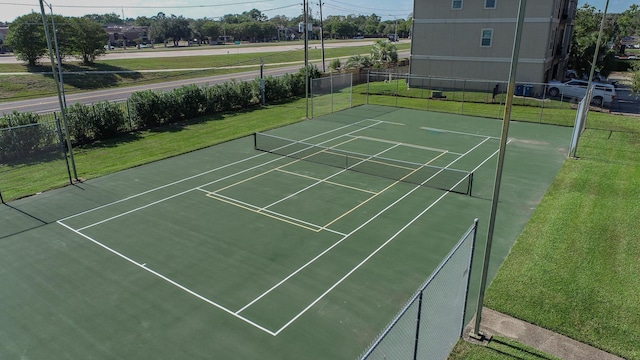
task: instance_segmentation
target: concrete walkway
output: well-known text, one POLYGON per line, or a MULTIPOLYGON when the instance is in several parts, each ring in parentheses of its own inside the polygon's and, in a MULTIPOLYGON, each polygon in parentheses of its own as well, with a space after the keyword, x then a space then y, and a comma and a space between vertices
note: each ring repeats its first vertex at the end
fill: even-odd
MULTIPOLYGON (((491 336, 500 336, 515 340, 521 343, 562 359, 569 360, 625 360, 621 358, 551 331, 498 312, 487 308, 483 308, 480 330, 489 340, 491 336)), ((475 317, 464 331, 464 339, 472 343, 481 344, 476 339, 469 338, 469 334, 473 327, 475 321, 475 317)))

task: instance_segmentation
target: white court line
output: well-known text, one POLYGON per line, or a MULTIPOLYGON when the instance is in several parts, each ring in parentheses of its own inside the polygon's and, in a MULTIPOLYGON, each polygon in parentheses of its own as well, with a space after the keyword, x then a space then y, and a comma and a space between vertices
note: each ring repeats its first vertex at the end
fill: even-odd
MULTIPOLYGON (((262 153, 237 161, 185 178, 136 194, 113 202, 90 209, 64 218, 59 221, 64 221, 79 216, 113 205, 159 190, 208 174, 232 166, 266 155, 268 153, 262 153)), ((344 129, 365 121, 377 121, 370 119, 365 119, 355 123, 334 129, 303 139, 302 141, 308 140, 331 133, 332 132, 344 129)), ((380 123, 378 123, 359 129, 358 129, 330 140, 320 143, 321 144, 352 133, 355 132, 366 129, 380 123)), ((265 165, 274 161, 272 161, 263 164, 265 165)))
MULTIPOLYGON (((461 153, 454 152, 447 150, 436 148, 429 147, 408 143, 400 143, 399 144, 403 146, 420 149, 438 152, 445 153, 454 154, 452 155, 462 156, 461 153)), ((348 135, 360 139, 369 140, 378 142, 389 143, 397 143, 399 142, 395 141, 382 139, 372 137, 364 136, 358 136, 348 135)))
POLYGON ((307 190, 318 185, 323 183, 327 180, 332 178, 347 171, 351 168, 360 164, 368 160, 384 153, 393 149, 400 145, 398 144, 395 145, 368 157, 356 163, 348 168, 343 169, 338 172, 324 178, 302 189, 283 198, 268 205, 263 208, 264 209, 274 206, 307 190))
MULTIPOLYGON (((240 205, 248 210, 253 211, 257 213, 265 212, 270 214, 277 218, 278 217, 282 217, 278 220, 286 219, 292 221, 290 222, 299 223, 305 225, 311 228, 315 228, 319 231, 324 230, 334 233, 338 235, 344 236, 346 234, 328 228, 299 219, 282 214, 268 209, 259 207, 255 205, 248 203, 220 194, 216 192, 212 192, 201 188, 196 189, 205 193, 212 198, 220 201, 224 200, 230 204, 239 206, 240 205), (221 199, 217 199, 217 197, 221 199)), ((316 231, 313 229, 309 229, 307 230, 316 231)))
POLYGON ((79 231, 74 229, 58 220, 57 223, 71 231, 87 239, 97 245, 116 255, 125 260, 173 285, 184 291, 209 304, 214 306, 219 309, 275 337, 275 333, 259 325, 244 317, 243 317, 224 307, 189 289, 182 285, 155 271, 145 266, 147 263, 141 264, 117 251, 84 234, 79 231))
MULTIPOLYGON (((278 330, 275 333, 276 336, 284 330, 312 307, 363 265, 372 257, 398 236, 401 233, 437 204, 441 200, 445 197, 450 194, 450 192, 446 192, 405 225, 397 232, 346 274, 311 303, 304 309, 278 330)), ((423 185, 418 185, 394 202, 378 213, 373 217, 346 236, 348 237, 371 221, 379 216, 384 212, 408 196, 423 185)), ((474 172, 489 160, 497 154, 499 150, 497 150, 485 159, 482 163, 471 171, 474 172)), ((461 157, 453 161, 450 165, 454 163, 490 139, 486 139, 468 151, 461 157)), ((327 252, 341 242, 347 238, 345 237, 325 251, 321 255, 327 252)), ((315 261, 317 257, 310 261, 315 261)), ((303 266, 306 267, 307 263, 303 266)))
MULTIPOLYGON (((323 256, 338 245, 347 239, 352 235, 374 220, 418 189, 422 187, 422 185, 417 185, 417 186, 380 211, 372 217, 353 230, 344 237, 319 254, 308 262, 296 270, 245 306, 237 311, 238 314, 277 288, 288 280, 323 256)), ((276 331, 276 335, 287 327, 311 307, 326 295, 331 290, 340 283, 336 283, 291 320, 280 329, 276 331)), ((465 153, 465 154, 449 163, 446 167, 441 169, 440 172, 453 164, 489 140, 490 139, 485 139, 480 143, 465 153)), ((450 192, 445 192, 441 198, 447 195, 450 192)), ((428 179, 425 182, 438 174, 439 172, 428 179)), ((356 270, 354 268, 349 274, 356 270)), ((342 282, 344 278, 339 281, 342 282)))
POLYGON ((469 136, 472 136, 484 138, 495 139, 500 140, 500 137, 489 136, 485 135, 462 132, 461 132, 450 130, 441 129, 437 128, 425 127, 420 127, 420 129, 433 131, 447 133, 451 133, 469 136))
MULTIPOLYGON (((238 175, 264 166, 271 163, 281 161, 289 158, 283 157, 279 157, 235 173, 195 187, 145 205, 133 209, 125 212, 86 226, 79 229, 81 231, 86 229, 121 217, 146 208, 187 193, 200 188, 206 186, 234 177, 238 175)), ((95 208, 60 220, 62 221, 100 209, 138 196, 159 189, 157 188, 137 195, 95 208)), ((379 124, 377 123, 353 131, 337 137, 320 143, 320 144, 332 141, 343 136, 372 127, 379 124)), ((206 174, 253 158, 264 154, 259 154, 246 159, 207 171, 206 174)), ((174 184, 183 181, 181 181, 171 183, 174 184)), ((165 185, 160 188, 168 187, 165 185)))
MULTIPOLYGON (((326 181, 327 185, 328 184, 353 190, 370 194, 377 194, 378 192, 352 186, 336 182, 326 181)), ((315 177, 298 173, 296 172, 284 170, 278 167, 276 170, 283 173, 311 180, 318 181, 322 181, 322 179, 315 177)))

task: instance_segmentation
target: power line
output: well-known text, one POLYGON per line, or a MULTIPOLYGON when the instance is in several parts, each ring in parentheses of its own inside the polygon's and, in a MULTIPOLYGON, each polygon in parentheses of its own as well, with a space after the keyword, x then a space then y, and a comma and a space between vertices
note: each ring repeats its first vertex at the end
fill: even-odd
MULTIPOLYGON (((56 8, 106 8, 110 9, 114 8, 133 9, 172 9, 195 8, 209 8, 214 7, 233 6, 251 4, 268 2, 272 2, 276 0, 258 0, 254 1, 238 2, 220 4, 198 5, 169 6, 135 6, 127 5, 121 6, 112 4, 103 6, 99 5, 55 5, 56 8)), ((33 4, 17 3, 12 3, 0 2, 0 5, 2 5, 34 6, 33 4)))
MULTIPOLYGON (((365 10, 371 11, 390 12, 394 12, 403 13, 412 11, 411 9, 409 10, 398 10, 397 8, 393 9, 386 9, 367 7, 363 7, 359 6, 354 9, 358 9, 358 11, 365 10)), ((350 7, 355 5, 335 0, 329 0, 332 2, 346 6, 350 7)))

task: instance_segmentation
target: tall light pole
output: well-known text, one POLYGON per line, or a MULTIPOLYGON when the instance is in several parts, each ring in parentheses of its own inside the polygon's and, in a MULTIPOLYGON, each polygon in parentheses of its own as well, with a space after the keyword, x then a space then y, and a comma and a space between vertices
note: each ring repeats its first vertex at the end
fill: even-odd
MULTIPOLYGON (((49 52, 53 75, 55 81, 59 104, 65 132, 66 142, 73 171, 74 179, 78 181, 78 178, 75 164, 70 136, 68 122, 66 116, 66 102, 63 98, 63 91, 61 88, 61 83, 58 72, 56 72, 54 57, 54 53, 48 28, 48 24, 46 20, 46 16, 44 8, 43 0, 39 0, 45 35, 49 52)), ((57 54, 58 60, 59 58, 59 54, 57 54)), ((58 67, 62 64, 58 63, 58 67)), ((70 178, 70 182, 73 183, 73 182, 70 178)))
POLYGON ((309 93, 309 77, 308 54, 308 4, 307 0, 303 0, 303 11, 304 45, 304 54, 305 76, 305 98, 306 118, 309 119, 309 105, 308 101, 309 93))
POLYGON ((323 24, 322 5, 323 5, 322 0, 319 1, 320 29, 321 44, 322 62, 322 66, 323 72, 326 72, 325 63, 325 54, 324 41, 323 24))
POLYGON ((498 158, 495 176, 490 216, 481 277, 481 281, 478 298, 475 323, 470 336, 477 339, 483 339, 484 335, 479 331, 480 325, 485 291, 487 283, 489 263, 495 225, 503 167, 505 157, 509 125, 514 93, 516 76, 521 40, 522 31, 525 18, 526 0, 520 0, 512 53, 507 92, 499 150, 498 158))

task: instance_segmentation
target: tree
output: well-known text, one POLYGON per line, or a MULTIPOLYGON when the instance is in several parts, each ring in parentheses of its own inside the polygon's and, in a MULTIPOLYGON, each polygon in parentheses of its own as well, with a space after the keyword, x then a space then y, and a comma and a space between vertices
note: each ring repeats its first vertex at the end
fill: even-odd
POLYGON ((253 9, 247 12, 243 12, 242 15, 243 18, 247 18, 248 20, 246 21, 261 21, 259 22, 265 21, 269 18, 257 9, 253 9))
POLYGON ((17 18, 12 22, 7 34, 6 39, 7 44, 12 47, 16 56, 19 60, 27 62, 29 66, 34 66, 39 62, 40 58, 47 54, 47 44, 41 15, 37 13, 31 13, 17 18))
POLYGON ((202 35, 209 39, 209 41, 214 40, 214 41, 223 34, 222 29, 219 23, 212 21, 208 21, 204 23, 203 22, 201 29, 202 35))
POLYGON ((640 62, 635 61, 632 66, 634 71, 635 71, 632 75, 631 91, 632 90, 638 97, 640 94, 640 62))
POLYGON ((87 18, 70 18, 70 24, 74 35, 71 38, 71 45, 74 54, 80 56, 84 64, 88 65, 93 64, 97 57, 105 54, 104 44, 107 40, 107 37, 100 24, 87 18))
POLYGON ((120 16, 113 12, 108 14, 89 14, 82 17, 88 19, 103 25, 120 25, 124 24, 124 20, 120 18, 120 16))
POLYGON ((620 30, 621 36, 629 36, 634 35, 640 32, 640 6, 636 4, 632 4, 629 9, 620 14, 617 19, 617 24, 620 30))
POLYGON ((160 42, 165 43, 166 47, 166 41, 169 37, 168 32, 169 34, 169 25, 170 19, 166 17, 164 13, 161 12, 157 15, 152 18, 151 26, 149 28, 149 36, 156 42, 160 42))
POLYGON ((137 26, 145 26, 150 27, 153 21, 153 19, 145 16, 138 16, 134 21, 134 25, 137 26))
POLYGON ((372 63, 371 57, 367 56, 357 55, 352 55, 347 61, 345 66, 348 68, 360 68, 369 67, 373 64, 372 63))
POLYGON ((397 63, 398 59, 397 49, 396 45, 388 40, 377 40, 373 47, 371 51, 371 59, 375 66, 384 67, 388 67, 397 63))
MULTIPOLYGON (((591 64, 595 52, 602 15, 596 12, 595 7, 586 4, 579 9, 576 14, 574 30, 571 45, 569 65, 581 76, 587 75, 590 72, 591 64)), ((612 21, 605 21, 606 25, 603 30, 602 39, 598 53, 599 55, 596 63, 596 67, 602 75, 606 76, 612 70, 615 63, 615 54, 607 45, 607 39, 611 39, 615 37, 615 23, 612 21)))
POLYGON ((175 47, 179 46, 179 40, 187 40, 191 38, 191 31, 188 20, 182 16, 178 16, 172 15, 169 19, 167 33, 167 38, 171 38, 173 41, 175 47))

